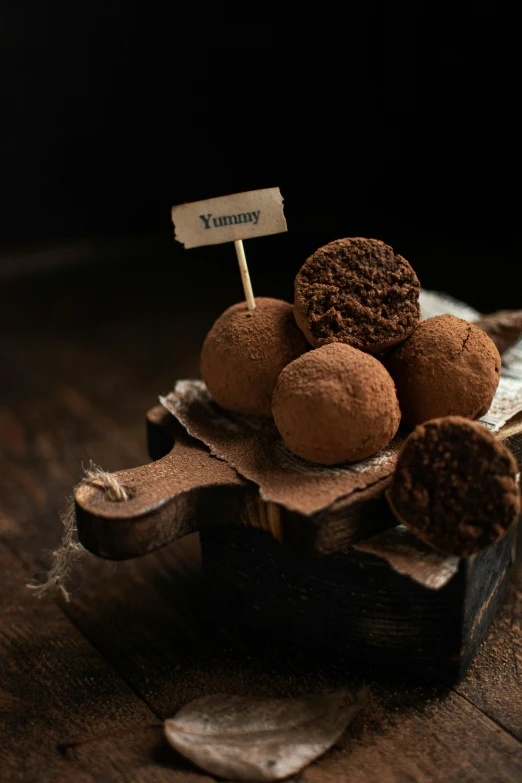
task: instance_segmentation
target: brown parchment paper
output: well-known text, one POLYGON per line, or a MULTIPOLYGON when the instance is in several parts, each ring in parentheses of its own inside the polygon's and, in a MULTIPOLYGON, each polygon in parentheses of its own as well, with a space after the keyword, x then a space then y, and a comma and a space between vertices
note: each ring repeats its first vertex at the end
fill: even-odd
POLYGON ((245 478, 258 484, 262 499, 282 504, 286 509, 311 516, 340 498, 364 489, 390 475, 403 439, 399 436, 385 449, 362 461, 334 467, 328 467, 309 463, 292 454, 285 446, 273 422, 259 418, 240 416, 222 409, 212 400, 204 383, 197 380, 177 381, 174 391, 159 400, 186 429, 189 434, 207 445, 212 455, 227 462, 245 478))
POLYGON ((409 577, 420 584, 430 589, 436 590, 440 589, 451 580, 458 570, 460 559, 454 556, 446 556, 438 553, 430 548, 420 541, 401 524, 391 529, 381 532, 357 544, 353 548, 361 552, 371 554, 387 561, 396 572, 409 577))

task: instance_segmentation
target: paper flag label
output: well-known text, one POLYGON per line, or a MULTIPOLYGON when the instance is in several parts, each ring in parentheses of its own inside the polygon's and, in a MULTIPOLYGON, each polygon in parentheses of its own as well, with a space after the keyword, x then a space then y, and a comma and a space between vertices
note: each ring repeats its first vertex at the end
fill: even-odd
POLYGON ((175 238, 187 248, 216 244, 288 231, 283 211, 283 200, 279 188, 268 188, 260 190, 250 191, 172 207, 172 218, 175 228, 175 238))

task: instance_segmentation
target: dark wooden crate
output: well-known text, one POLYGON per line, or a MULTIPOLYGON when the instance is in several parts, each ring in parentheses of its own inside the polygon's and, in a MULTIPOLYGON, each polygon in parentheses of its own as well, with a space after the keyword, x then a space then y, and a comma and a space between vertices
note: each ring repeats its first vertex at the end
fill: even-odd
MULTIPOLYGON (((201 496, 198 508, 203 564, 211 613, 222 622, 239 627, 254 638, 294 645, 311 654, 367 662, 380 667, 395 668, 448 684, 459 682, 467 672, 491 622, 505 597, 516 552, 519 526, 515 525, 504 539, 471 558, 461 559, 456 575, 441 589, 431 589, 398 572, 383 558, 348 547, 324 555, 303 544, 311 536, 294 534, 299 522, 293 516, 285 531, 290 533, 290 545, 278 542, 268 530, 258 528, 266 516, 267 504, 261 500, 255 486, 240 488, 220 488, 201 496)), ((149 450, 152 458, 160 456, 174 444, 169 420, 162 416, 160 426, 148 423, 149 450)), ((390 525, 381 499, 373 498, 366 504, 378 517, 373 524, 375 531, 390 525)), ((505 442, 520 457, 520 436, 518 423, 505 430, 505 442)), ((363 509, 361 516, 367 529, 367 515, 363 509)))
MULTIPOLYGON (((346 660, 366 661, 383 668, 398 668, 446 683, 455 683, 466 673, 486 632, 503 599, 515 553, 516 525, 504 540, 473 557, 459 561, 455 574, 439 589, 433 589, 394 568, 386 553, 361 551, 372 536, 389 536, 392 553, 401 549, 395 520, 383 498, 387 480, 354 495, 311 517, 290 512, 275 503, 261 500, 257 486, 240 478, 227 464, 213 459, 204 445, 190 437, 163 408, 154 408, 147 416, 149 451, 155 463, 115 474, 121 482, 136 487, 134 499, 124 503, 108 503, 99 489, 83 485, 75 493, 80 541, 91 551, 105 558, 122 559, 139 556, 199 529, 211 614, 223 625, 237 626, 260 640, 297 645, 301 651, 346 660), (220 474, 218 485, 199 484, 198 473, 211 460, 220 474), (185 474, 182 495, 176 476, 185 474)), ((503 428, 499 435, 520 460, 522 437, 522 417, 503 428)), ((416 554, 413 536, 406 553, 410 566, 422 562, 423 554, 416 554)))
POLYGON ((384 559, 350 548, 327 555, 306 554, 280 544, 266 531, 234 523, 233 516, 237 507, 237 492, 226 491, 206 511, 214 517, 224 517, 224 524, 207 525, 201 529, 201 544, 208 596, 214 614, 227 622, 243 628, 252 636, 298 646, 303 651, 315 655, 369 662, 380 667, 398 668, 448 684, 458 682, 467 671, 490 624, 505 596, 515 548, 515 528, 500 542, 471 559, 461 560, 456 575, 440 590, 430 589, 399 573, 384 559))

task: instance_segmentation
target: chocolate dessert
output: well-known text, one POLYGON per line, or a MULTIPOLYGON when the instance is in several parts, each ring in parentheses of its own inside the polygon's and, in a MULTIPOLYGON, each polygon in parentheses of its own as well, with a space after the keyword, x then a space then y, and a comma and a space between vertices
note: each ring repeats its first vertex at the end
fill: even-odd
POLYGON ((522 337, 522 310, 502 310, 483 316, 473 323, 479 327, 488 334, 495 344, 501 354, 508 350, 511 347, 522 337))
POLYGON ((327 465, 348 461, 360 460, 384 448, 396 434, 401 418, 393 381, 383 365, 373 357, 342 343, 334 343, 307 353, 289 364, 279 376, 273 397, 272 409, 276 425, 287 447, 297 455, 307 460, 327 465))
POLYGON ((227 309, 216 321, 205 339, 201 354, 201 374, 212 396, 223 407, 239 413, 271 416, 271 398, 278 376, 283 368, 309 348, 307 342, 295 323, 291 305, 285 301, 269 298, 256 298, 256 308, 250 312, 245 302, 238 303, 227 309))
POLYGON ((360 238, 347 238, 334 241, 320 248, 307 259, 295 279, 295 297, 294 310, 296 321, 312 346, 318 347, 334 342, 340 342, 373 354, 380 353, 400 343, 413 332, 420 318, 419 299, 420 284, 412 268, 404 258, 395 254, 392 248, 379 240, 360 238))
POLYGON ((458 415, 473 419, 483 416, 489 409, 500 379, 501 360, 498 350, 490 338, 477 326, 451 315, 439 315, 423 321, 409 338, 386 358, 386 366, 395 382, 402 414, 402 424, 409 429, 429 419, 449 415, 458 415))
POLYGON ((494 543, 503 537, 520 512, 520 494, 516 479, 518 469, 516 461, 505 445, 483 425, 460 417, 444 417, 427 422, 417 427, 406 440, 400 453, 390 489, 387 494, 390 505, 398 520, 425 543, 444 554, 467 557, 494 543))

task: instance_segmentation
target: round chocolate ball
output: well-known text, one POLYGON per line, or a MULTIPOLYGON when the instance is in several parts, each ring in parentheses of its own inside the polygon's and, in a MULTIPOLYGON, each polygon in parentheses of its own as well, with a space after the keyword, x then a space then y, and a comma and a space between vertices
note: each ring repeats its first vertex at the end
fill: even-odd
POLYGON ((250 312, 245 302, 232 305, 215 321, 204 342, 201 353, 201 374, 212 396, 223 407, 238 413, 271 416, 271 398, 277 379, 282 369, 310 347, 295 323, 291 304, 284 301, 270 298, 255 298, 256 308, 250 312))
POLYGON ((318 347, 334 342, 340 342, 373 354, 387 350, 401 342, 413 332, 420 319, 419 295, 420 284, 410 264, 389 246, 379 240, 362 238, 344 238, 332 242, 320 248, 309 257, 296 276, 294 312, 297 323, 312 345, 318 347))
POLYGON ((477 326, 451 315, 441 315, 424 320, 409 338, 386 358, 386 365, 395 382, 402 414, 402 422, 405 427, 411 428, 430 419, 448 415, 458 415, 473 419, 478 418, 485 414, 490 406, 499 382, 501 362, 498 350, 490 338, 477 326))
POLYGON ((516 461, 506 446, 482 424, 459 417, 445 417, 432 420, 420 425, 408 436, 401 450, 387 498, 398 520, 431 547, 447 555, 468 556, 499 540, 516 519, 520 511, 520 494, 516 479, 518 469, 516 461))
POLYGON ((515 344, 522 336, 522 310, 502 310, 483 316, 475 321, 475 325, 481 328, 493 340, 501 355, 515 344))
POLYGON ((327 465, 363 459, 385 447, 395 435, 399 425, 400 413, 393 381, 383 365, 373 357, 342 343, 333 343, 307 353, 289 364, 280 375, 273 395, 272 410, 277 427, 288 449, 306 460, 327 465))

